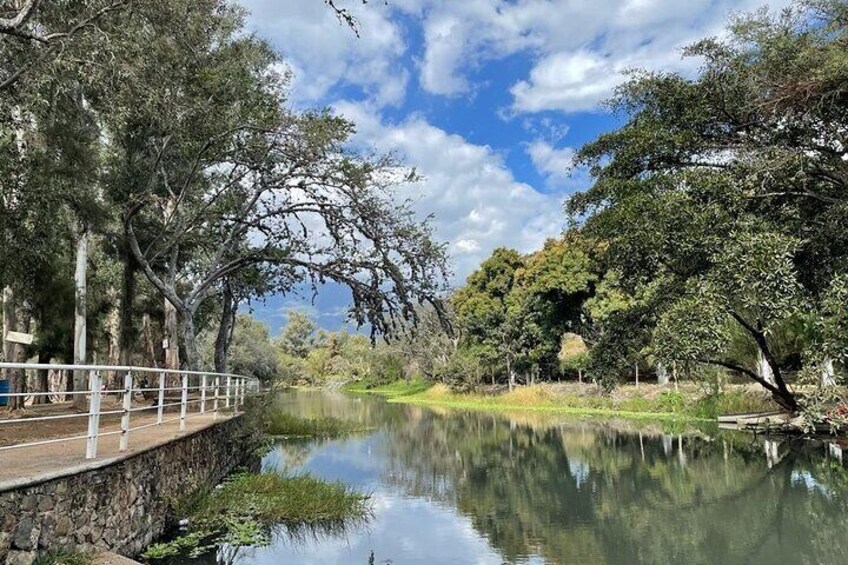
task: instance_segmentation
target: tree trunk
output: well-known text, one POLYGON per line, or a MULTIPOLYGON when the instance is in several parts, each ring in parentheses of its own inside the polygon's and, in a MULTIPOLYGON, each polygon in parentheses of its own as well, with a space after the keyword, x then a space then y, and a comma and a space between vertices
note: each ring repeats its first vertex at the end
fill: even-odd
POLYGON ((192 312, 186 309, 181 314, 180 322, 184 347, 184 360, 188 370, 197 370, 199 366, 199 355, 197 350, 195 329, 192 312))
POLYGON ((735 312, 730 311, 730 315, 753 337, 758 346, 757 373, 754 380, 759 380, 760 384, 770 391, 775 401, 781 406, 791 412, 797 412, 798 404, 794 394, 789 390, 783 377, 781 369, 777 360, 771 352, 763 328, 761 320, 752 325, 735 312))
POLYGON ((123 276, 120 301, 119 364, 126 366, 132 365, 135 336, 133 321, 133 307, 136 285, 136 261, 128 249, 124 255, 123 276))
POLYGON ((637 362, 635 365, 635 382, 637 389, 639 386, 639 366, 637 362))
POLYGON ((228 351, 231 341, 237 307, 235 303, 231 289, 229 285, 225 283, 222 299, 222 311, 217 336, 216 335, 214 360, 216 372, 221 373, 226 372, 228 351))
MULTIPOLYGON (((49 369, 38 369, 36 372, 36 383, 35 392, 44 393, 50 392, 49 377, 49 369)), ((34 396, 33 404, 38 405, 49 404, 50 402, 49 396, 45 395, 38 395, 34 396)))
POLYGON ((661 363, 657 363, 656 367, 657 381, 659 385, 667 385, 669 382, 669 376, 667 368, 661 363))
POLYGON ((578 369, 578 381, 581 385, 583 382, 583 371, 582 369, 578 369))
POLYGON ((148 367, 158 367, 159 363, 157 362, 156 347, 153 338, 153 331, 151 325, 151 318, 150 313, 146 312, 142 315, 142 365, 148 367))
MULTIPOLYGON (((85 226, 79 235, 76 252, 75 291, 75 315, 73 357, 73 363, 79 365, 86 365, 87 353, 87 335, 86 301, 87 297, 86 278, 88 251, 88 230, 85 226)), ((79 370, 74 372, 74 391, 86 391, 86 371, 79 370)), ((85 394, 73 395, 73 404, 76 409, 87 410, 87 402, 85 394)))
POLYGON ((168 299, 164 299, 164 336, 165 358, 165 368, 174 370, 179 369, 180 365, 179 334, 179 328, 178 313, 176 308, 168 299))
POLYGON ((823 363, 821 377, 821 386, 834 386, 836 383, 834 366, 832 358, 827 358, 823 363))
MULTIPOLYGON (((3 292, 3 353, 5 361, 11 363, 20 363, 22 350, 19 344, 5 340, 8 332, 17 330, 17 303, 14 291, 11 287, 6 287, 3 292)), ((9 392, 15 394, 24 392, 25 372, 19 369, 6 369, 5 377, 9 384, 9 392)), ((10 411, 24 408, 24 398, 17 396, 7 398, 7 407, 10 411)))
POLYGON ((677 364, 675 362, 672 367, 672 371, 674 382, 675 392, 679 391, 678 380, 677 364))
MULTIPOLYGON (((109 311, 106 322, 108 333, 108 364, 114 366, 120 365, 120 308, 119 304, 120 298, 115 289, 109 289, 108 294, 112 306, 109 311)), ((123 383, 118 381, 123 377, 116 371, 109 371, 107 377, 107 388, 116 390, 122 387, 123 383)))
POLYGON ((772 385, 776 386, 776 384, 773 371, 766 358, 762 350, 758 348, 757 369, 758 375, 765 381, 772 385))

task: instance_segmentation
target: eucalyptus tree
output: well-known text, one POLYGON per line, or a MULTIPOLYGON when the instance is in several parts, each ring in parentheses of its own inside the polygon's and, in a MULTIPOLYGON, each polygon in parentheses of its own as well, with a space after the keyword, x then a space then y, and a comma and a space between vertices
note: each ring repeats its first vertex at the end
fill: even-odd
MULTIPOLYGON (((8 171, 2 182, 3 204, 4 273, 0 277, 6 280, 7 308, 23 308, 20 324, 27 325, 31 313, 43 310, 33 300, 43 296, 38 288, 43 282, 39 278, 48 264, 54 264, 69 246, 77 245, 78 253, 77 326, 74 337, 77 362, 85 362, 87 334, 85 280, 86 252, 89 231, 98 215, 98 130, 81 86, 78 43, 63 46, 62 57, 52 58, 48 63, 20 78, 5 91, 0 106, 2 110, 2 159, 8 171)), ((33 13, 17 26, 15 40, 37 41, 32 33, 45 33, 51 23, 68 17, 67 5, 60 8, 52 6, 38 12, 37 23, 32 23, 33 13)), ((0 52, 13 58, 18 54, 9 44, 9 38, 4 36, 0 52)), ((82 375, 77 375, 76 384, 82 387, 82 375)), ((83 405, 84 397, 77 397, 77 405, 83 405)), ((72 269, 65 276, 71 277, 72 269)))
MULTIPOLYGON (((701 73, 692 79, 671 73, 636 72, 610 103, 627 118, 621 129, 602 135, 579 152, 578 161, 588 166, 595 181, 591 188, 568 202, 573 216, 587 215, 586 232, 609 243, 604 257, 621 276, 622 286, 634 296, 651 284, 651 300, 642 304, 634 326, 649 335, 659 320, 665 319, 656 336, 671 345, 673 319, 684 323, 674 326, 690 335, 667 348, 667 359, 686 351, 684 360, 715 361, 763 384, 781 405, 794 410, 798 403, 785 382, 784 367, 773 351, 773 329, 802 311, 819 316, 823 297, 834 279, 848 270, 847 214, 848 162, 845 151, 848 114, 844 85, 848 79, 845 48, 848 5, 844 0, 809 0, 777 14, 762 11, 735 19, 724 39, 706 39, 687 48, 685 54, 703 59, 701 73), (761 368, 739 366, 718 350, 693 350, 703 332, 722 332, 728 323, 748 337, 761 353, 761 368), (709 305, 712 315, 694 315, 709 305)), ((822 347, 814 347, 806 362, 817 363, 822 347)), ((717 347, 721 337, 703 342, 717 347)))
POLYGON ((0 91, 7 90, 20 81, 27 74, 50 74, 49 67, 61 59, 72 60, 78 55, 67 46, 80 36, 88 34, 101 34, 100 23, 108 17, 130 5, 134 0, 77 0, 58 2, 46 0, 13 0, 0 9, 0 56, 2 60, 0 67, 0 91))
POLYGON ((437 303, 444 286, 445 262, 444 247, 433 241, 428 223, 417 220, 409 202, 396 201, 393 186, 415 178, 390 157, 359 155, 348 147, 353 124, 326 111, 296 113, 286 109, 286 76, 277 72, 282 62, 264 42, 243 33, 243 12, 227 3, 209 0, 168 6, 180 18, 166 21, 163 13, 151 26, 144 20, 129 49, 141 49, 132 65, 122 69, 124 89, 116 98, 124 109, 110 124, 111 160, 114 166, 109 195, 123 207, 124 235, 140 270, 178 313, 187 364, 196 365, 195 316, 202 304, 220 294, 222 282, 248 269, 260 269, 277 291, 287 291, 305 280, 317 285, 331 280, 349 287, 353 298, 351 316, 358 324, 369 323, 374 333, 392 332, 400 318, 415 316, 414 305, 420 301, 437 303))

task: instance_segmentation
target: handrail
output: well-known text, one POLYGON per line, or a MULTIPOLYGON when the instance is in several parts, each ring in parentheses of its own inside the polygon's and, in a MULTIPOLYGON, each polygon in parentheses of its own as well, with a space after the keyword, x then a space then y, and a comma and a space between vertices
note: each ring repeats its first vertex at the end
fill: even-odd
POLYGON ((8 400, 13 398, 51 394, 70 396, 84 395, 88 397, 88 411, 84 413, 53 415, 11 420, 0 420, 0 430, 6 424, 15 424, 77 418, 88 418, 88 430, 86 435, 21 443, 0 447, 1 451, 69 441, 86 440, 86 459, 97 458, 98 437, 120 434, 119 451, 128 450, 130 432, 179 420, 179 431, 185 430, 187 418, 207 413, 207 402, 212 404, 212 412, 216 418, 223 408, 237 415, 239 407, 244 405, 246 395, 256 393, 259 389, 259 381, 254 378, 235 374, 133 366, 11 363, 0 362, 0 370, 4 373, 9 370, 44 370, 86 372, 88 379, 86 390, 49 393, 41 392, 26 393, 0 392, 0 397, 8 400), (132 413, 156 409, 156 423, 131 427, 132 413), (100 431, 100 415, 121 415, 120 430, 106 432, 100 431), (104 389, 102 376, 104 372, 124 373, 122 388, 104 389), (156 403, 145 407, 132 406, 134 394, 158 392, 156 403), (121 410, 101 410, 102 396, 111 394, 122 396, 121 410), (153 388, 151 383, 136 386, 136 376, 158 374, 158 387, 153 388), (180 391, 180 401, 165 403, 165 391, 180 391), (164 408, 179 406, 179 417, 164 419, 164 408), (179 377, 180 386, 165 386, 166 376, 173 378, 179 377), (199 398, 188 399, 189 391, 199 391, 199 398), (193 404, 199 404, 199 409, 190 414, 188 407, 193 404), (196 386, 189 386, 190 379, 196 379, 196 386))

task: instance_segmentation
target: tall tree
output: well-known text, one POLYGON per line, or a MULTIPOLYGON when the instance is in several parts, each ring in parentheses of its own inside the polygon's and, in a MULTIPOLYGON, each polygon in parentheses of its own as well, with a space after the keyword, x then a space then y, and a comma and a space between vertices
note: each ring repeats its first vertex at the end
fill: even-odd
MULTIPOLYGON (((736 18, 724 39, 707 39, 689 47, 685 54, 703 59, 702 71, 694 80, 676 74, 637 72, 618 92, 611 106, 626 116, 625 125, 583 147, 577 159, 588 167, 595 180, 592 188, 569 201, 569 211, 576 216, 587 215, 586 232, 609 243, 606 257, 628 291, 635 296, 651 285, 651 300, 640 305, 643 331, 648 333, 661 317, 680 319, 679 311, 704 284, 720 287, 715 305, 723 323, 731 323, 756 345, 775 382, 767 388, 781 405, 794 410, 798 402, 785 383, 784 367, 774 352, 769 327, 792 314, 787 299, 816 313, 830 281, 848 268, 848 247, 845 240, 848 199, 848 163, 844 149, 848 118, 844 85, 848 77, 845 46, 848 3, 840 0, 810 0, 775 15, 764 11, 736 18)), ((732 369, 759 382, 767 380, 751 365, 732 369)))

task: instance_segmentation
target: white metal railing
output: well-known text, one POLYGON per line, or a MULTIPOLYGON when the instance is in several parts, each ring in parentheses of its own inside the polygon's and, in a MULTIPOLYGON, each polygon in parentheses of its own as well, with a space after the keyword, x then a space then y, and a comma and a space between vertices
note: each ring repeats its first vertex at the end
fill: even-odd
POLYGON ((235 414, 244 404, 246 396, 260 391, 258 379, 233 374, 125 366, 0 363, 0 376, 8 377, 8 370, 38 370, 71 371, 67 378, 73 378, 73 372, 84 371, 87 375, 88 385, 85 390, 50 392, 0 392, 0 399, 10 400, 17 397, 26 397, 63 395, 73 397, 83 395, 89 400, 87 412, 0 420, 0 437, 5 425, 80 418, 88 418, 88 432, 84 435, 18 443, 0 447, 0 451, 75 441, 86 441, 86 459, 97 458, 98 439, 104 436, 119 435, 119 451, 128 450, 130 432, 178 421, 180 432, 186 428, 186 419, 210 413, 216 416, 223 411, 235 414), (134 413, 156 410, 155 422, 132 427, 131 418, 134 413), (100 416, 121 414, 119 430, 101 431, 100 416), (103 372, 123 376, 121 388, 104 389, 103 372), (104 395, 115 395, 121 397, 121 409, 101 410, 104 395), (150 405, 133 406, 134 395, 141 393, 145 399, 145 394, 156 394, 156 402, 150 405), (179 407, 179 417, 166 418, 166 409, 179 407), (166 393, 179 393, 179 401, 167 403, 166 393), (141 380, 149 376, 155 377, 158 386, 153 387, 141 380), (180 386, 172 386, 170 381, 178 381, 180 386), (211 410, 207 410, 210 399, 212 404, 211 410), (189 407, 196 404, 196 411, 189 407))

